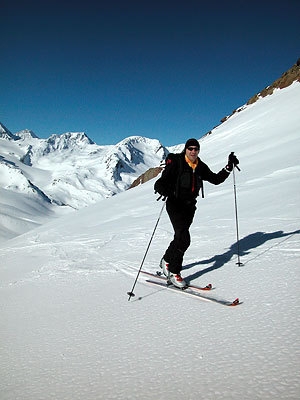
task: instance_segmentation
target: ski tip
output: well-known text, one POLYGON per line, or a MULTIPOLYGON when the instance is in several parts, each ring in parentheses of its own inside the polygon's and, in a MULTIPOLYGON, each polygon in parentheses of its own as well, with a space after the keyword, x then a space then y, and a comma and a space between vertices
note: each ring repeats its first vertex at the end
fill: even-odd
POLYGON ((230 304, 228 305, 230 306, 236 306, 240 304, 239 298, 237 298, 230 304))
POLYGON ((212 284, 209 284, 202 289, 206 290, 211 290, 212 288, 212 284))

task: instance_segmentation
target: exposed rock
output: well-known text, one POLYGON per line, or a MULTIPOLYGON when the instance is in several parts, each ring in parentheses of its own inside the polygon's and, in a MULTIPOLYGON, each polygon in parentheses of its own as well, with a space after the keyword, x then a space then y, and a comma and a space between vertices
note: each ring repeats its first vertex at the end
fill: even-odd
POLYGON ((130 189, 140 185, 141 184, 145 183, 150 180, 154 178, 159 175, 163 168, 161 167, 156 167, 148 169, 145 173, 144 173, 137 178, 131 185, 129 188, 130 189))
MULTIPOLYGON (((275 89, 281 89, 285 88, 289 86, 296 81, 300 82, 300 57, 297 61, 289 70, 282 74, 282 76, 276 80, 271 85, 264 88, 261 92, 254 95, 247 101, 246 105, 254 104, 260 97, 264 97, 273 93, 275 89)), ((223 118, 219 121, 222 123, 229 119, 232 115, 238 112, 242 111, 243 107, 235 110, 230 115, 223 118)))

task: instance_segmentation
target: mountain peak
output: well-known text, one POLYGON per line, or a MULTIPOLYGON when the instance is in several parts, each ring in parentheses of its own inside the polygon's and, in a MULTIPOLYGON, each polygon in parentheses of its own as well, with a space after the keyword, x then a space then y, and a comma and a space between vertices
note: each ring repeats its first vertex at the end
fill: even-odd
POLYGON ((60 135, 56 134, 51 135, 47 140, 47 143, 55 149, 65 149, 71 147, 81 147, 82 145, 93 144, 95 143, 83 132, 68 132, 60 135))
POLYGON ((18 140, 19 138, 19 137, 13 134, 0 122, 0 138, 8 140, 18 140))
POLYGON ((36 135, 35 134, 32 130, 24 129, 26 130, 22 130, 16 133, 16 135, 17 137, 22 139, 24 140, 34 138, 34 139, 38 139, 38 136, 36 135))

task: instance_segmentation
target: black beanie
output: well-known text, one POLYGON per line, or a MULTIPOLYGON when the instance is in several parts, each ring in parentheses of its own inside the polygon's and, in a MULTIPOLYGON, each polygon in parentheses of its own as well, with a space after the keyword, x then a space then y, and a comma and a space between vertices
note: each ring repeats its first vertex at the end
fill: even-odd
POLYGON ((200 149, 200 145, 198 141, 196 139, 192 138, 190 139, 188 139, 185 145, 184 151, 185 150, 189 147, 191 146, 196 147, 199 149, 200 149))

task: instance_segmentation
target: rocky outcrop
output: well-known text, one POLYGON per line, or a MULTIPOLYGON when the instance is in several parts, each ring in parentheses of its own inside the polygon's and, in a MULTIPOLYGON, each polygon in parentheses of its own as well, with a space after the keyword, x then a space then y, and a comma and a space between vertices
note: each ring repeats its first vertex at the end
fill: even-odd
POLYGON ((285 88, 289 86, 294 82, 296 81, 300 82, 300 57, 295 64, 279 78, 273 82, 273 84, 265 88, 259 93, 255 95, 248 100, 247 105, 255 103, 258 99, 260 97, 264 97, 273 93, 275 89, 281 89, 285 88))
POLYGON ((161 172, 163 168, 161 167, 156 167, 148 169, 145 173, 144 173, 137 178, 131 185, 129 188, 130 189, 139 185, 145 183, 150 180, 158 176, 160 172, 161 172))
MULTIPOLYGON (((287 71, 281 75, 281 77, 276 80, 270 85, 265 88, 260 92, 251 97, 247 102, 246 105, 254 104, 259 98, 264 97, 273 93, 275 89, 281 89, 285 88, 289 86, 296 81, 300 82, 300 57, 295 64, 287 71)), ((232 115, 243 110, 244 107, 240 107, 232 112, 232 114, 221 119, 220 122, 222 123, 229 119, 232 115)))

